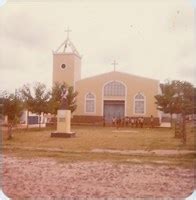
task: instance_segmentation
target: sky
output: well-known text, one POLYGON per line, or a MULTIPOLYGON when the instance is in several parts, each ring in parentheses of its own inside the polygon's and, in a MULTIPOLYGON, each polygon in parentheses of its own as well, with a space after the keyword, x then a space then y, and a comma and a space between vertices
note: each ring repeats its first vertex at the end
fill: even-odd
POLYGON ((8 0, 8 2, 0 8, 0 89, 11 91, 27 83, 40 82, 45 83, 49 88, 52 84, 52 51, 57 49, 60 44, 66 39, 66 33, 65 31, 68 26, 72 30, 70 33, 70 38, 82 57, 82 78, 113 71, 112 61, 116 60, 118 64, 115 70, 148 78, 159 79, 161 83, 167 80, 181 80, 190 82, 196 86, 196 79, 194 75, 196 71, 196 58, 195 18, 193 5, 190 0, 104 0, 95 0, 91 1, 83 0, 30 0, 8 0))

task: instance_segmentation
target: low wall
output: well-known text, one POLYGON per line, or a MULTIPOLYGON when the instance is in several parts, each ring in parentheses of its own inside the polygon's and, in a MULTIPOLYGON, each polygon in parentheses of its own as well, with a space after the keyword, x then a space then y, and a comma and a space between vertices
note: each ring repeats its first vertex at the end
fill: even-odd
POLYGON ((71 121, 72 124, 90 124, 94 125, 95 124, 100 125, 98 124, 102 125, 103 123, 103 117, 101 116, 81 116, 77 115, 73 117, 71 121))
MULTIPOLYGON (((75 115, 72 119, 72 124, 87 124, 85 125, 92 124, 103 125, 103 117, 101 116, 83 116, 75 115)), ((150 127, 150 117, 144 117, 144 125, 148 126, 149 125, 150 127)), ((154 118, 154 126, 160 126, 160 122, 158 117, 156 118, 154 118)), ((132 117, 135 119, 138 117, 132 117)))
MULTIPOLYGON (((103 125, 104 121, 103 122, 103 117, 101 116, 89 116, 79 115, 75 115, 71 120, 71 124, 74 125, 103 125)), ((150 126, 150 117, 144 117, 144 126, 150 126)), ((55 119, 52 123, 48 123, 47 122, 46 127, 56 127, 56 122, 55 119)), ((159 118, 154 118, 154 126, 160 126, 160 123, 159 118)), ((110 123, 106 124, 109 125, 113 125, 110 123)), ((132 117, 135 119, 138 117, 132 117)))

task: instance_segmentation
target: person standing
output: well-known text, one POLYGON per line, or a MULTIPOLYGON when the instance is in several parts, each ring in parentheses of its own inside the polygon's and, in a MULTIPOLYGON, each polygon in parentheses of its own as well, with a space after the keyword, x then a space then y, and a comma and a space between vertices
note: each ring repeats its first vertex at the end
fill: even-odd
POLYGON ((121 118, 119 116, 116 121, 116 127, 118 130, 121 124, 121 118))
POLYGON ((105 127, 105 116, 103 116, 103 127, 105 127))
POLYGON ((128 127, 129 123, 129 117, 126 116, 125 119, 125 126, 128 127))
POLYGON ((139 119, 137 118, 136 117, 135 122, 136 128, 138 128, 139 124, 139 119))
POLYGON ((133 129, 134 125, 134 119, 135 118, 131 117, 131 126, 133 129))
POLYGON ((153 115, 151 115, 150 120, 150 128, 153 128, 154 126, 154 119, 153 115))
POLYGON ((116 124, 116 117, 114 115, 112 118, 112 125, 115 126, 116 124))
POLYGON ((142 116, 140 119, 140 127, 143 128, 144 120, 144 118, 142 116))

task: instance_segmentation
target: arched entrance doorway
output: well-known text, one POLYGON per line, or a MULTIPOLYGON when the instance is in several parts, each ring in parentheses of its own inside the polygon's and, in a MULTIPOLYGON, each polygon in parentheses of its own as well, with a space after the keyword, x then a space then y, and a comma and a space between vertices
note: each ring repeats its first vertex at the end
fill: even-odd
POLYGON ((123 118, 125 115, 125 105, 126 89, 126 85, 119 81, 110 81, 104 85, 103 92, 103 113, 105 120, 106 123, 111 123, 113 117, 120 118, 118 117, 123 118))

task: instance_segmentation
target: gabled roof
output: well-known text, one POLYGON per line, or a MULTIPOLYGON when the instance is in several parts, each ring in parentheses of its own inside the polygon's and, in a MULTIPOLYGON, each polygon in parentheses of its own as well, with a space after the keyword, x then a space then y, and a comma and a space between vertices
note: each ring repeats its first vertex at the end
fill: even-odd
POLYGON ((115 71, 110 71, 112 72, 107 72, 102 74, 96 75, 89 77, 87 77, 76 82, 84 81, 87 80, 94 79, 98 78, 102 76, 110 76, 110 74, 112 78, 112 75, 117 74, 125 76, 133 77, 141 79, 145 79, 155 81, 160 81, 157 79, 148 78, 141 76, 135 75, 123 72, 115 71))

